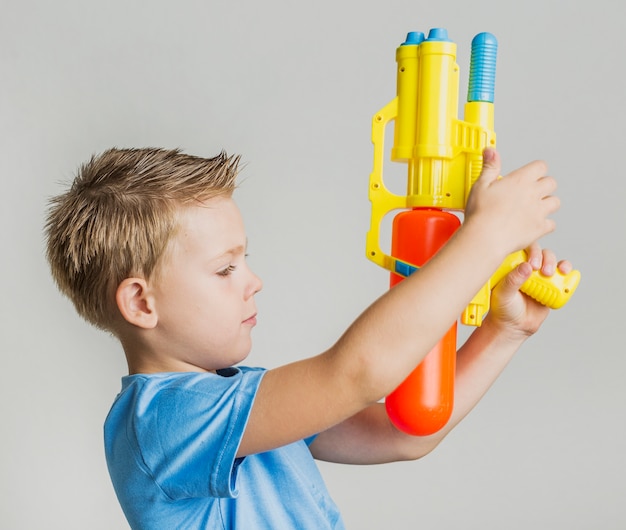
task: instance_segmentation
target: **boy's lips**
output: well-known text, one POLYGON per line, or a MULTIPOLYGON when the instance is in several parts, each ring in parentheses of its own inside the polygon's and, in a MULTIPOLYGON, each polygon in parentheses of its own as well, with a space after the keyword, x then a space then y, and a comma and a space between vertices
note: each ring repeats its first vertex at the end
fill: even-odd
POLYGON ((256 325, 257 320, 256 318, 257 314, 256 313, 254 314, 245 320, 244 319, 243 324, 254 325, 256 325))

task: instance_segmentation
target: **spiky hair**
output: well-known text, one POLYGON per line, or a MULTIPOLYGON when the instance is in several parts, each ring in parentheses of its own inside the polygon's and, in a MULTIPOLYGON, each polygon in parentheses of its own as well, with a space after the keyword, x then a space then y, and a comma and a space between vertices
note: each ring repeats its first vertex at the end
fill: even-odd
POLYGON ((224 151, 212 158, 203 158, 186 154, 177 149, 170 150, 157 148, 127 149, 113 148, 93 157, 80 167, 68 191, 50 199, 46 224, 47 256, 53 276, 61 292, 72 301, 78 313, 89 322, 102 329, 111 330, 115 292, 121 281, 134 275, 150 279, 176 227, 176 212, 181 206, 219 196, 229 196, 233 194, 240 156, 228 156, 224 151))

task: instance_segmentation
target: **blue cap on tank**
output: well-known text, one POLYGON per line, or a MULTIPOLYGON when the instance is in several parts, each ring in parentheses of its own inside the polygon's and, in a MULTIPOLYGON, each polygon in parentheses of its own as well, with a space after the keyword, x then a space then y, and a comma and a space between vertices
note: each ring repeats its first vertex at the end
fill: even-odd
POLYGON ((447 29, 443 28, 432 28, 429 32, 427 41, 443 41, 450 42, 448 35, 447 29))
POLYGON ((417 45, 422 44, 420 43, 424 41, 425 35, 424 37, 424 33, 418 31, 408 32, 405 42, 402 43, 403 46, 408 45, 417 45))

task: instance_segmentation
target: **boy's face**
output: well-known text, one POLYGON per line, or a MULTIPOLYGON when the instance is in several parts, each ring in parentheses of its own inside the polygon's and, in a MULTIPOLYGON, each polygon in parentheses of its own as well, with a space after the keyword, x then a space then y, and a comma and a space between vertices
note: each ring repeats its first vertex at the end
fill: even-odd
POLYGON ((193 206, 185 207, 180 210, 178 231, 173 238, 152 288, 158 320, 157 325, 159 358, 167 363, 166 371, 214 370, 231 366, 246 358, 251 348, 251 331, 256 323, 256 308, 254 296, 262 287, 261 281, 248 267, 245 257, 247 241, 242 218, 238 208, 232 198, 218 197, 193 206))

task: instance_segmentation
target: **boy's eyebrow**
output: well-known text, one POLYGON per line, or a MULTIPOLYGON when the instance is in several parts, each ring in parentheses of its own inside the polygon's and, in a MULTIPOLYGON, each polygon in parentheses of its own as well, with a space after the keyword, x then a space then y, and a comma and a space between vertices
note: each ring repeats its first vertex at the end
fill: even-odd
POLYGON ((228 255, 233 255, 242 254, 246 252, 248 244, 248 240, 246 237, 246 241, 245 245, 238 245, 229 249, 214 257, 213 260, 216 260, 224 257, 228 255))

